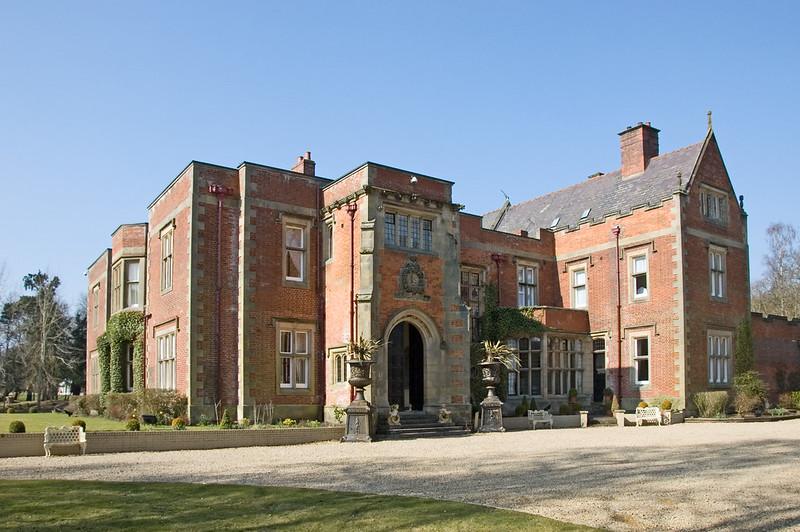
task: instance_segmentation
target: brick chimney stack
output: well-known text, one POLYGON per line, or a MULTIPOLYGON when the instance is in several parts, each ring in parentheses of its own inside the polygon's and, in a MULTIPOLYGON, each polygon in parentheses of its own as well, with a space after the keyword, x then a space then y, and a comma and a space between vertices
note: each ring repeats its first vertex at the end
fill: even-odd
POLYGON ((659 156, 659 142, 658 138, 659 130, 651 126, 649 122, 644 123, 640 122, 636 125, 628 128, 620 133, 621 161, 621 176, 625 177, 644 172, 648 165, 651 158, 659 156))
POLYGON ((313 176, 315 175, 315 162, 311 158, 311 152, 307 151, 303 156, 298 156, 298 159, 295 165, 291 170, 298 173, 302 173, 306 175, 313 176))

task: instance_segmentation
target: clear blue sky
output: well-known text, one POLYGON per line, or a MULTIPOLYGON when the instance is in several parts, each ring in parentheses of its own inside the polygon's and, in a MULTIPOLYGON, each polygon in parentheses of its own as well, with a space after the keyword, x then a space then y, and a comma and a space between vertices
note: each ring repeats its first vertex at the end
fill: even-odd
POLYGON ((64 296, 73 304, 85 289, 84 270, 110 242, 110 234, 120 223, 145 221, 147 205, 192 158, 234 167, 244 159, 287 168, 304 150, 312 150, 319 176, 335 177, 368 159, 456 181, 455 199, 477 214, 499 206, 504 189, 515 202, 579 181, 596 172, 619 168, 618 132, 631 123, 648 120, 661 130, 662 153, 703 139, 708 108, 714 111, 714 127, 737 192, 745 195, 749 214, 753 280, 761 274, 765 227, 774 220, 800 225, 797 125, 800 121, 799 3, 668 2, 547 2, 271 2, 136 2, 4 2, 0 8, 0 181, 2 185, 0 264, 6 263, 7 288, 19 289, 22 274, 42 268, 63 278, 64 296))

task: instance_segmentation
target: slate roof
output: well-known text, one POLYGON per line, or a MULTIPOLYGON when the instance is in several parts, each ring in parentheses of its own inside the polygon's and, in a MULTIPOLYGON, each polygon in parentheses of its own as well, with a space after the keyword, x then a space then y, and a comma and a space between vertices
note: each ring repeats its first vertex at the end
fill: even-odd
POLYGON ((628 212, 632 209, 644 205, 657 205, 676 191, 678 186, 678 172, 682 175, 683 186, 686 187, 705 142, 700 142, 651 159, 645 171, 637 175, 622 178, 619 170, 588 179, 566 188, 514 205, 506 202, 503 207, 485 214, 482 223, 482 227, 512 233, 522 229, 532 233, 538 228, 562 229, 595 220, 600 220, 609 215, 628 212))

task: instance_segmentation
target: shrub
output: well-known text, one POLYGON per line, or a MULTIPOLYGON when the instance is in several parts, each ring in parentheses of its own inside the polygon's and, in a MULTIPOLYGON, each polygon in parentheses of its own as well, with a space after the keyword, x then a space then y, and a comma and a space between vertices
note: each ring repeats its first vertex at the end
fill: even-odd
POLYGON ((736 393, 734 403, 736 410, 739 415, 749 414, 763 407, 764 401, 766 397, 766 387, 756 371, 746 371, 734 377, 734 388, 736 393))
POLYGON ((29 413, 38 413, 38 407, 36 406, 31 406, 28 410, 29 413))
POLYGON ((76 419, 72 421, 71 425, 74 426, 80 426, 82 427, 84 432, 86 431, 86 423, 84 420, 80 419, 76 419))
POLYGON ((109 393, 102 397, 103 410, 105 417, 121 421, 124 421, 136 416, 138 406, 135 394, 131 393, 109 393))
POLYGON ((523 400, 515 409, 515 415, 519 417, 520 416, 525 416, 529 409, 529 405, 528 401, 527 396, 523 396, 523 400))
POLYGON ((251 426, 251 422, 249 418, 244 417, 238 421, 239 426, 242 428, 247 428, 251 426))
POLYGON ((10 422, 9 429, 9 433, 26 433, 26 428, 23 422, 18 420, 10 422))
POLYGON ((528 410, 537 410, 537 405, 534 397, 531 397, 530 400, 528 407, 528 410))
POLYGON ((79 396, 71 400, 70 404, 68 408, 73 412, 79 415, 83 415, 85 416, 90 415, 91 411, 93 410, 99 413, 103 413, 102 397, 98 394, 89 394, 91 395, 79 396))
POLYGON ((172 419, 178 417, 187 418, 187 400, 185 396, 174 390, 145 389, 136 394, 137 401, 139 412, 157 415, 161 422, 165 424, 170 423, 172 419))
POLYGON ((559 415, 572 415, 580 413, 580 405, 573 403, 564 403, 559 406, 559 415))
POLYGON ((198 421, 198 425, 201 426, 206 426, 210 425, 210 421, 208 417, 204 414, 201 414, 198 421))
POLYGON ((218 426, 222 429, 233 429, 233 423, 229 413, 227 409, 224 409, 222 418, 218 426))
POLYGON ((305 423, 307 427, 316 428, 321 426, 321 422, 317 420, 309 420, 305 423))
POLYGON ((669 399, 665 399, 661 402, 660 406, 661 410, 666 411, 671 411, 673 405, 671 400, 669 399))
POLYGON ((762 399, 756 396, 743 393, 737 393, 733 402, 737 413, 741 416, 753 413, 762 408, 764 404, 762 399))
POLYGON ((139 431, 140 429, 140 423, 138 419, 136 418, 130 418, 126 423, 125 427, 127 431, 139 431))
POLYGON ((15 412, 14 408, 10 407, 9 406, 6 410, 6 414, 14 414, 15 412))
POLYGON ((794 391, 781 394, 778 401, 779 406, 786 409, 800 409, 800 391, 794 391))
POLYGON ((727 391, 713 391, 711 392, 700 392, 693 395, 693 400, 701 417, 718 417, 724 414, 729 399, 727 391))
POLYGON ((292 427, 297 425, 297 421, 291 418, 286 418, 281 421, 281 425, 287 427, 292 427))
POLYGON ((788 414, 788 411, 784 408, 783 408, 777 407, 779 408, 775 408, 768 410, 768 414, 772 416, 782 416, 788 414))
POLYGON ((568 402, 573 403, 577 400, 578 392, 576 388, 570 388, 568 391, 568 402))
POLYGON ((183 417, 176 417, 172 419, 171 424, 172 428, 176 430, 185 430, 186 428, 186 423, 183 417))
POLYGON ((338 423, 342 423, 345 415, 346 415, 346 408, 338 406, 339 405, 334 405, 333 410, 334 416, 337 422, 338 423))
POLYGON ((645 401, 640 401, 637 406, 639 408, 646 408, 650 405, 645 401))

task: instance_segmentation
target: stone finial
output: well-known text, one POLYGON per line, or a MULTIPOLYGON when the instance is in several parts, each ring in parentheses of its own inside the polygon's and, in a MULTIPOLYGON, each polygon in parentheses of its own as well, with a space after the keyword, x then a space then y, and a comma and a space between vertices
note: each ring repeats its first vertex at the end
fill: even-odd
POLYGON ((682 172, 680 171, 678 171, 677 176, 677 182, 679 192, 681 189, 682 191, 682 172))
POLYGON ((708 130, 712 130, 712 112, 710 109, 707 113, 707 126, 708 130))

